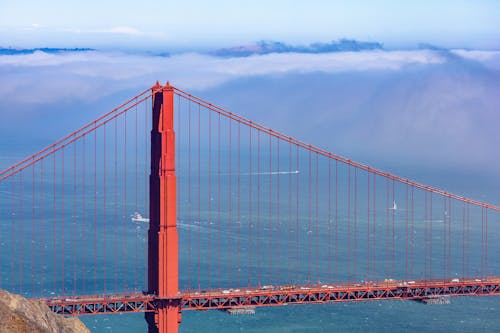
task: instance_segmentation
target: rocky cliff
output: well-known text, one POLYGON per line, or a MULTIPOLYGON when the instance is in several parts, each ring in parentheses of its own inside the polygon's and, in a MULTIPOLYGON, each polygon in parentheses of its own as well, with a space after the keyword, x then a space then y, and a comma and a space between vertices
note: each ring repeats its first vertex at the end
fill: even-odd
POLYGON ((60 315, 55 314, 49 309, 47 305, 40 301, 30 300, 24 298, 18 295, 11 294, 0 289, 0 333, 18 333, 22 332, 37 333, 68 333, 72 332, 81 333, 88 333, 90 332, 78 318, 66 318, 60 315))

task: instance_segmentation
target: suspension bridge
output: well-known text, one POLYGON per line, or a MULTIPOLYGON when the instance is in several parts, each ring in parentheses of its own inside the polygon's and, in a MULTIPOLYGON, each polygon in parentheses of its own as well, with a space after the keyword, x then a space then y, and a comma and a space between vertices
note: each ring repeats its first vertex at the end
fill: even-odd
POLYGON ((500 294, 500 266, 495 256, 500 239, 495 223, 499 220, 500 207, 451 193, 364 165, 293 138, 233 113, 168 84, 162 86, 157 83, 116 108, 51 145, 0 172, 0 288, 45 301, 53 311, 66 315, 75 315, 144 312, 150 332, 178 332, 182 310, 246 310, 258 307, 294 304, 388 300, 434 300, 452 296, 483 296, 500 294))

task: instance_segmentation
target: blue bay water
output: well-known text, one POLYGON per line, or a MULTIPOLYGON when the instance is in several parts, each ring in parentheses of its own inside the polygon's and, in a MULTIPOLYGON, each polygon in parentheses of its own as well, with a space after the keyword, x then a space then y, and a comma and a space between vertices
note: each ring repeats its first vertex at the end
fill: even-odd
MULTIPOLYGON (((313 331, 324 332, 386 332, 390 330, 402 332, 493 332, 500 329, 500 324, 495 316, 500 306, 500 299, 496 297, 461 297, 452 299, 449 305, 425 305, 411 301, 383 301, 360 303, 343 303, 316 305, 292 305, 274 308, 257 308, 255 315, 231 315, 217 311, 200 312, 190 311, 183 312, 183 320, 180 331, 185 332, 309 332, 313 331)), ((147 328, 142 314, 82 316, 82 321, 94 332, 145 332, 147 328)), ((130 246, 129 251, 133 252, 135 236, 139 234, 139 244, 143 252, 146 242, 145 235, 148 228, 144 225, 137 225, 129 222, 131 230, 128 234, 130 246)), ((108 263, 107 291, 121 291, 112 289, 114 279, 128 279, 131 287, 134 282, 134 272, 123 271, 117 277, 112 263, 108 263)), ((90 276, 78 276, 78 285, 81 286, 86 278, 90 280, 86 284, 87 289, 93 289, 93 262, 77 263, 88 267, 90 276)), ((140 284, 144 285, 143 278, 146 267, 141 258, 138 269, 141 273, 140 284)), ((103 289, 103 270, 97 271, 98 289, 103 289)), ((185 240, 187 228, 184 223, 180 223, 181 242, 185 240)), ((275 263, 286 272, 287 262, 275 263)), ((67 280, 68 289, 72 286, 71 274, 67 280)), ((186 286, 188 282, 181 276, 181 285, 186 286)), ((50 285, 52 281, 48 277, 43 284, 50 285)), ((267 246, 268 240, 263 238, 261 243, 267 246)), ((180 258, 186 258, 185 247, 180 258)), ((307 275, 305 266, 303 276, 307 275)), ((97 258, 100 263, 104 258, 97 258)), ((49 262, 47 270, 51 270, 49 262)))
MULTIPOLYGON (((366 194, 360 185, 356 239, 353 230, 348 230, 348 221, 353 222, 353 215, 347 216, 345 193, 340 193, 338 221, 337 259, 338 271, 332 274, 333 267, 327 246, 335 246, 327 236, 333 223, 326 213, 328 205, 323 199, 318 202, 319 220, 308 202, 307 154, 301 154, 300 174, 293 175, 292 186, 299 185, 304 192, 298 204, 299 214, 298 222, 290 224, 287 217, 291 208, 298 208, 287 199, 289 175, 282 178, 279 222, 276 218, 276 207, 267 203, 269 183, 276 184, 276 176, 241 177, 242 211, 238 219, 234 210, 230 219, 228 198, 232 197, 236 204, 235 193, 224 193, 220 206, 222 213, 218 220, 215 186, 209 194, 206 174, 199 184, 203 197, 198 214, 197 201, 188 202, 187 173, 179 173, 178 219, 180 242, 180 288, 245 287, 249 279, 252 286, 267 284, 330 283, 345 281, 382 280, 386 278, 404 279, 407 236, 412 241, 414 260, 412 279, 425 278, 432 264, 434 277, 441 277, 445 220, 449 222, 452 241, 448 246, 452 254, 449 278, 462 276, 462 245, 463 225, 460 205, 454 205, 449 217, 443 213, 442 202, 435 198, 434 213, 426 218, 422 192, 418 193, 415 208, 416 216, 413 235, 406 236, 408 224, 405 211, 405 188, 396 186, 395 197, 400 210, 391 212, 392 198, 386 199, 386 182, 380 182, 377 205, 372 208, 378 215, 376 225, 368 232, 366 215, 362 208, 366 206, 366 194), (367 273, 366 241, 375 239, 373 228, 377 231, 378 243, 371 245, 372 256, 376 255, 377 268, 367 273), (349 260, 348 238, 352 247, 356 241, 356 264, 349 260), (251 187, 255 196, 258 180, 261 186, 261 199, 246 197, 251 187), (395 271, 391 272, 390 258, 392 254, 386 247, 394 242, 395 271), (239 241, 242 264, 237 268, 234 253, 239 241), (429 241, 430 236, 435 245, 432 256, 425 246, 429 241), (394 219, 394 239, 385 232, 394 219), (196 275, 198 250, 202 275, 196 275), (239 273, 242 277, 240 285, 233 285, 239 273), (219 255, 221 266, 220 275, 217 268, 219 255), (256 216, 259 203, 262 216, 256 216), (434 233, 426 237, 430 227, 434 233), (316 242, 323 245, 317 251, 316 242)), ((108 194, 93 190, 90 174, 81 192, 90 198, 85 202, 72 196, 72 183, 57 184, 57 191, 64 187, 64 202, 70 203, 65 211, 64 230, 49 223, 52 189, 49 178, 40 187, 42 201, 36 206, 37 218, 30 218, 31 199, 29 185, 23 192, 26 198, 14 198, 14 207, 22 201, 25 211, 22 226, 12 221, 11 198, 7 193, 12 183, 0 184, 0 243, 1 287, 30 297, 79 294, 132 292, 146 289, 147 224, 131 223, 130 216, 134 211, 147 212, 147 198, 143 180, 147 180, 147 174, 141 176, 137 204, 133 195, 122 198, 134 185, 133 176, 125 187, 113 191, 113 175, 108 176, 108 194), (105 196, 110 209, 105 213, 103 205, 105 196), (73 201, 79 212, 73 213, 73 201), (22 274, 24 286, 18 284, 22 274)), ((198 312, 184 311, 180 332, 388 332, 500 332, 500 324, 495 316, 500 306, 500 297, 463 297, 452 299, 450 305, 426 305, 409 301, 386 301, 313 305, 294 305, 272 308, 257 308, 255 315, 234 316, 218 311, 198 312)), ((469 276, 500 273, 500 264, 494 255, 500 250, 500 232, 498 216, 492 214, 489 225, 489 259, 487 272, 480 271, 481 239, 480 211, 471 211, 473 222, 470 233, 471 247, 467 254, 470 264, 469 276)), ((85 316, 80 317, 93 332, 145 332, 147 328, 142 314, 85 316)), ((494 203, 498 189, 484 191, 471 187, 470 192, 482 194, 481 198, 494 203)), ((220 185, 226 189, 230 178, 235 192, 236 180, 225 168, 220 185)), ((323 182, 318 186, 319 198, 326 198, 326 186, 323 182)), ((248 158, 242 157, 242 174, 248 173, 248 158)), ((348 170, 343 166, 341 186, 345 192, 345 174, 348 170)), ((179 169, 186 170, 186 158, 183 154, 184 158, 179 169)), ((469 193, 469 187, 461 187, 461 193, 469 193)), ((214 185, 218 181, 216 173, 211 176, 214 185)), ((463 180, 447 179, 449 185, 463 180)), ((216 170, 216 160, 212 158, 212 170, 216 170)), ((206 156, 202 156, 202 165, 206 168, 206 156)), ((272 198, 276 205, 276 187, 272 198)), ((269 157, 262 155, 263 165, 269 157)), ((284 152, 282 159, 286 162, 288 158, 284 152)), ((258 170, 254 160, 253 171, 258 170)), ((103 175, 97 175, 99 184, 103 175)), ((271 166, 268 171, 277 170, 271 166)))

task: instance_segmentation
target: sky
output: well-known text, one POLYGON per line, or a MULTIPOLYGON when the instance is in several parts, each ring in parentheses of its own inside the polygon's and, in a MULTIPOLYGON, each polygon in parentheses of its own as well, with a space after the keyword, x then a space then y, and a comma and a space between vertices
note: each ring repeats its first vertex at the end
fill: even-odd
POLYGON ((187 49, 248 43, 263 39, 284 41, 297 44, 304 43, 335 40, 343 37, 382 42, 389 47, 412 47, 422 42, 449 47, 463 47, 487 49, 500 49, 500 26, 497 21, 500 16, 500 2, 493 0, 470 1, 462 0, 424 0, 418 1, 372 0, 333 1, 325 0, 298 1, 294 0, 246 1, 214 0, 169 1, 89 0, 85 1, 63 0, 24 0, 0 0, 0 40, 3 47, 34 47, 38 46, 71 47, 171 49, 187 49))
MULTIPOLYGON (((192 1, 188 2, 146 1, 139 2, 115 1, 0 1, 0 46, 33 47, 90 47, 98 50, 86 52, 43 53, 0 56, 0 169, 35 151, 47 146, 65 134, 91 121, 130 97, 159 81, 166 81, 234 112, 304 141, 383 170, 465 195, 474 179, 484 179, 479 184, 500 195, 500 157, 498 153, 500 113, 500 25, 496 22, 500 14, 500 1, 316 1, 192 1), (244 45, 261 40, 279 40, 293 45, 327 41, 349 38, 384 43, 384 50, 311 54, 291 52, 237 57, 219 57, 205 51, 227 46, 244 45), (438 45, 443 48, 417 48, 418 43, 438 45), (147 50, 169 52, 171 56, 160 56, 147 50)), ((480 199, 482 188, 478 188, 475 197, 480 199)))

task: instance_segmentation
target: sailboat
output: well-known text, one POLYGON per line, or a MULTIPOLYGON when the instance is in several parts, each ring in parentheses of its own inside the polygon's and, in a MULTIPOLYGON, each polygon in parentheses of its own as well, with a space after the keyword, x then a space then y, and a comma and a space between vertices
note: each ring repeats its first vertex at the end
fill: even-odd
POLYGON ((393 206, 390 208, 388 209, 393 210, 397 210, 397 208, 398 210, 397 205, 395 201, 393 201, 393 206))

